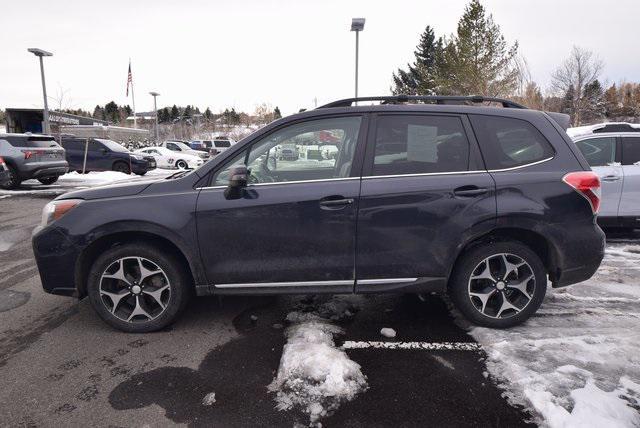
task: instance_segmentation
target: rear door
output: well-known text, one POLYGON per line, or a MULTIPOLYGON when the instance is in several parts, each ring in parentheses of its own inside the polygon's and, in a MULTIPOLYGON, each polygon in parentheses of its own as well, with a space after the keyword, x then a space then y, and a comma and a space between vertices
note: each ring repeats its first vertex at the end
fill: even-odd
POLYGON ((622 168, 624 175, 624 182, 622 186, 622 195, 618 215, 624 217, 631 217, 640 218, 640 137, 621 136, 622 160, 622 168))
POLYGON ((476 142, 466 116, 413 113, 393 114, 378 114, 370 129, 362 183, 358 218, 356 267, 358 292, 373 292, 414 285, 416 290, 441 290, 444 286, 455 256, 468 237, 491 229, 495 223, 496 209, 495 186, 490 174, 484 169, 476 142))
POLYGON ((601 137, 591 137, 579 140, 575 144, 582 153, 593 170, 599 177, 601 181, 602 197, 599 215, 602 217, 617 217, 619 214, 619 210, 625 178, 624 170, 620 163, 620 147, 618 143, 618 139, 614 136, 603 136, 601 137))

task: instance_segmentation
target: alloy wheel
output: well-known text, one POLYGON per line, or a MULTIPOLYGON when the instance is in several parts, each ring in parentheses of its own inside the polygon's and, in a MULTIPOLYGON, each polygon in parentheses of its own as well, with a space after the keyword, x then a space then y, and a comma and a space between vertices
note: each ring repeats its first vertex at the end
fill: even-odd
POLYGON ((468 295, 473 305, 482 315, 492 318, 509 318, 519 313, 527 307, 532 300, 534 295, 536 284, 535 276, 532 268, 525 260, 516 255, 508 253, 500 253, 488 257, 478 263, 472 272, 468 282, 468 295))
POLYGON ((158 318, 168 307, 171 296, 170 282, 165 272, 155 263, 145 258, 139 257, 123 257, 110 264, 101 275, 99 291, 100 299, 106 308, 112 315, 121 320, 132 323, 146 322, 158 318))

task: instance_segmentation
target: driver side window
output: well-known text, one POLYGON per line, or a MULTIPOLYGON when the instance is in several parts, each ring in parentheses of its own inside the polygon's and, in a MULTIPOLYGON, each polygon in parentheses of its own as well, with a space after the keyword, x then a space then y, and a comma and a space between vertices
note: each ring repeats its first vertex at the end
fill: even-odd
POLYGON ((235 157, 214 175, 213 186, 227 185, 229 168, 245 163, 250 171, 249 182, 252 184, 303 181, 349 177, 362 119, 360 115, 313 120, 291 125, 276 131, 251 145, 248 156, 245 151, 235 157))

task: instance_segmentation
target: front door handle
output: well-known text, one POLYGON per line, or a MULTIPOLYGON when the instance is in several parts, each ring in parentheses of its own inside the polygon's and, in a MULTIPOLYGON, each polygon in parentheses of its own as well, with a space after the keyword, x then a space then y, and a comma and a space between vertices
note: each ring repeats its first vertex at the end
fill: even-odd
POLYGON ((621 176, 617 175, 608 175, 601 178, 603 179, 601 180, 610 182, 614 181, 617 181, 621 179, 621 176))
POLYGON ((335 210, 342 209, 354 203, 354 198, 345 198, 342 196, 330 196, 320 200, 320 208, 328 210, 335 210))
POLYGON ((454 196, 465 197, 471 197, 481 195, 487 193, 489 189, 485 188, 481 188, 473 185, 465 186, 456 188, 453 192, 454 196))

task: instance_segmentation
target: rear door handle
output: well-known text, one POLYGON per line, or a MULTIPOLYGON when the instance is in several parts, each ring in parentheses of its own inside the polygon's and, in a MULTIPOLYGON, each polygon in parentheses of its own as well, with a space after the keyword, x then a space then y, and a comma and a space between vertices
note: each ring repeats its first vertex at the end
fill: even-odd
POLYGON ((608 175, 601 178, 603 179, 601 180, 610 182, 614 181, 617 181, 621 179, 621 176, 617 175, 608 175))
POLYGON ((334 210, 345 208, 345 207, 354 203, 354 198, 345 198, 342 196, 330 196, 320 200, 320 205, 321 209, 334 210))
POLYGON ((480 195, 484 194, 488 192, 488 188, 481 188, 471 185, 473 186, 464 186, 454 189, 453 194, 460 197, 471 197, 480 195))

